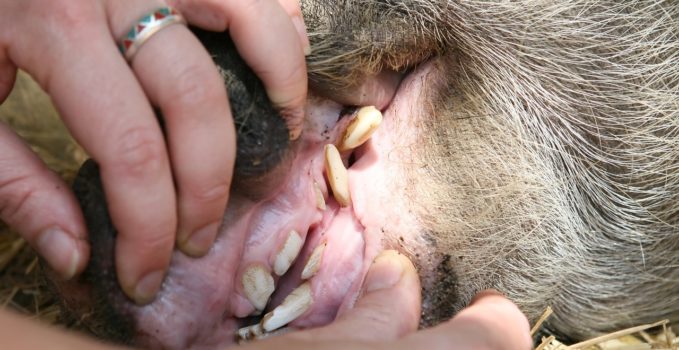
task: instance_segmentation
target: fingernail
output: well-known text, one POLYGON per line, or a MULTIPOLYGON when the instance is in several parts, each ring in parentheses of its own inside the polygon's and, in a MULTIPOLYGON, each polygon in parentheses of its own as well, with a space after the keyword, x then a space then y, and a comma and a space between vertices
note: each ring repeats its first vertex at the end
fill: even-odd
POLYGON ((300 129, 302 128, 291 128, 289 132, 289 139, 290 141, 294 141, 298 139, 301 135, 302 130, 300 129))
POLYGON ((404 266, 398 252, 392 250, 388 250, 381 253, 374 261, 370 268, 366 278, 365 287, 365 292, 371 292, 392 287, 400 281, 404 271, 404 266))
POLYGON ((80 253, 78 252, 77 245, 73 237, 59 228, 50 228, 41 233, 36 243, 36 248, 40 254, 49 264, 53 268, 65 279, 71 279, 75 274, 80 261, 80 253))
POLYGON ((477 293, 470 301, 469 305, 471 305, 486 297, 493 296, 499 296, 504 297, 504 294, 494 289, 487 289, 477 293))
POLYGON ((292 17, 292 22, 296 29, 300 38, 305 56, 309 56, 311 53, 310 42, 307 33, 306 27, 304 22, 302 18, 298 16, 294 16, 296 17, 292 17))
POLYGON ((182 240, 178 240, 178 247, 186 254, 193 257, 200 257, 206 254, 211 248, 217 233, 220 223, 221 222, 215 222, 197 230, 182 240))
POLYGON ((284 119, 289 132, 289 141, 295 141, 301 136, 303 129, 305 117, 305 113, 303 109, 281 109, 280 113, 283 118, 284 119))
POLYGON ((164 271, 158 270, 153 272, 149 273, 139 280, 135 289, 133 298, 138 305, 144 305, 148 304, 153 301, 161 286, 164 276, 164 271))

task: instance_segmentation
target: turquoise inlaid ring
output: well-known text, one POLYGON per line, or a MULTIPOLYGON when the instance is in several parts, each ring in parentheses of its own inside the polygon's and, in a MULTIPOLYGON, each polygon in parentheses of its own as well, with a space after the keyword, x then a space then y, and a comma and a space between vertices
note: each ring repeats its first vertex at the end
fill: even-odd
POLYGON ((169 7, 162 7, 143 17, 134 25, 122 39, 119 45, 120 50, 130 63, 135 54, 138 50, 149 38, 162 29, 176 23, 187 24, 182 15, 176 9, 169 7))

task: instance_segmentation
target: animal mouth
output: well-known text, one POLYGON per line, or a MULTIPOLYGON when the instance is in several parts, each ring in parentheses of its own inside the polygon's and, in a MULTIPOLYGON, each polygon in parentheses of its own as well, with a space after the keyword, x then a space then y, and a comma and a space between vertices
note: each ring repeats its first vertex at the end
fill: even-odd
MULTIPOLYGON (((270 199, 272 206, 255 215, 250 225, 251 232, 246 243, 246 250, 255 251, 262 250, 277 252, 268 259, 275 277, 275 289, 262 317, 240 321, 237 339, 244 340, 266 336, 284 326, 292 328, 306 328, 328 324, 334 320, 338 312, 353 305, 371 262, 384 246, 384 225, 389 219, 380 215, 390 203, 377 199, 386 198, 388 194, 374 194, 388 188, 383 184, 388 177, 383 173, 392 167, 385 163, 401 164, 390 151, 397 143, 393 136, 398 134, 396 120, 406 115, 423 76, 432 68, 426 64, 406 77, 390 104, 379 110, 372 106, 349 110, 330 101, 314 100, 309 107, 308 122, 302 144, 298 145, 294 163, 281 191, 270 199), (283 243, 267 239, 269 227, 278 227, 278 237, 286 237, 283 243)), ((244 295, 254 295, 247 288, 247 282, 244 295)))
POLYGON ((267 175, 267 192, 234 186, 220 234, 211 250, 204 258, 194 259, 176 252, 161 292, 153 303, 143 307, 128 305, 127 309, 136 323, 135 343, 153 348, 179 348, 208 349, 268 336, 283 331, 321 326, 332 322, 341 311, 353 306, 371 262, 380 251, 388 247, 393 237, 415 234, 416 224, 398 199, 404 186, 397 171, 412 160, 402 148, 415 142, 416 131, 405 126, 414 124, 413 109, 418 108, 422 85, 435 65, 428 61, 405 76, 391 102, 381 111, 373 107, 348 108, 332 101, 311 96, 307 108, 307 119, 303 136, 293 144, 285 161, 267 175))
MULTIPOLYGON (((314 123, 304 132, 309 134, 298 149, 290 175, 282 190, 265 204, 262 212, 254 214, 249 226, 251 232, 246 242, 246 255, 259 251, 273 252, 261 265, 254 261, 244 263, 242 292, 258 312, 257 304, 266 299, 257 293, 266 289, 264 280, 272 270, 275 289, 267 306, 263 310, 263 317, 253 326, 241 328, 238 335, 243 340, 274 331, 285 325, 296 328, 313 327, 331 322, 342 305, 349 298, 357 293, 375 242, 364 234, 367 225, 361 219, 361 196, 356 193, 355 172, 373 162, 374 143, 367 138, 379 127, 383 114, 373 107, 365 107, 353 112, 349 118, 333 111, 340 107, 327 104, 322 118, 314 117, 314 123), (267 230, 276 226, 279 233, 273 235, 267 230), (277 242, 276 237, 283 237, 283 242, 277 242)), ((252 313, 249 307, 245 313, 252 313)))

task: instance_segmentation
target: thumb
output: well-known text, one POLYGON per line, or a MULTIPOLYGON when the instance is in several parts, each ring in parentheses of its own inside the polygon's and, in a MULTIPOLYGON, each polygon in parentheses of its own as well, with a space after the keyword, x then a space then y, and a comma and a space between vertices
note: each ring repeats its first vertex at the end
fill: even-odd
POLYGON ((381 253, 374 261, 367 274, 362 293, 353 308, 346 310, 338 315, 336 321, 325 327, 310 331, 316 339, 330 340, 335 339, 365 341, 386 341, 398 339, 406 334, 416 330, 419 324, 421 299, 420 290, 420 284, 416 269, 407 257, 393 250, 389 250, 381 253))
POLYGON ((489 290, 478 294, 467 308, 458 313, 454 318, 435 327, 404 337, 397 348, 402 349, 426 348, 432 350, 444 349, 457 350, 483 349, 512 350, 528 350, 532 348, 529 323, 518 307, 498 292, 489 290))
POLYGON ((0 123, 0 187, 0 219, 18 231, 23 237, 50 265, 61 277, 70 278, 84 269, 89 255, 89 246, 86 241, 86 233, 81 212, 75 199, 68 187, 55 173, 51 172, 29 148, 6 126, 0 123))

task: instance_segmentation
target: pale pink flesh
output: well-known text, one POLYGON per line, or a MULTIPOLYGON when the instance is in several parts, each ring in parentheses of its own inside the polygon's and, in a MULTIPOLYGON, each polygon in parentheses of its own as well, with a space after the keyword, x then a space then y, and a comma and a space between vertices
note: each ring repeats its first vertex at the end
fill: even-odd
MULTIPOLYGON (((206 349, 232 344, 237 328, 244 325, 236 320, 252 313, 254 308, 244 295, 241 279, 244 270, 253 263, 265 266, 272 272, 275 255, 293 228, 307 240, 302 252, 287 274, 280 278, 276 277, 276 289, 267 311, 279 304, 287 294, 301 283, 300 275, 309 255, 318 244, 327 243, 319 270, 310 280, 314 302, 311 308, 290 326, 303 328, 323 325, 333 321, 338 311, 352 307, 370 263, 386 243, 402 237, 411 238, 417 234, 417 224, 403 205, 406 201, 396 200, 406 185, 399 175, 399 169, 412 160, 405 146, 415 142, 416 123, 422 82, 432 70, 433 64, 428 62, 405 79, 387 110, 381 127, 368 142, 357 150, 356 161, 348 170, 352 205, 341 209, 329 191, 323 168, 323 146, 335 142, 346 125, 348 118, 338 120, 343 106, 327 100, 310 98, 307 109, 307 121, 291 171, 280 188, 258 204, 233 195, 221 233, 211 251, 202 259, 191 259, 179 253, 174 254, 170 272, 156 301, 149 306, 132 308, 136 315, 141 343, 151 347, 206 349), (328 203, 325 212, 317 208, 314 181, 319 185, 328 203)), ((344 152, 345 165, 350 152, 344 152)))

